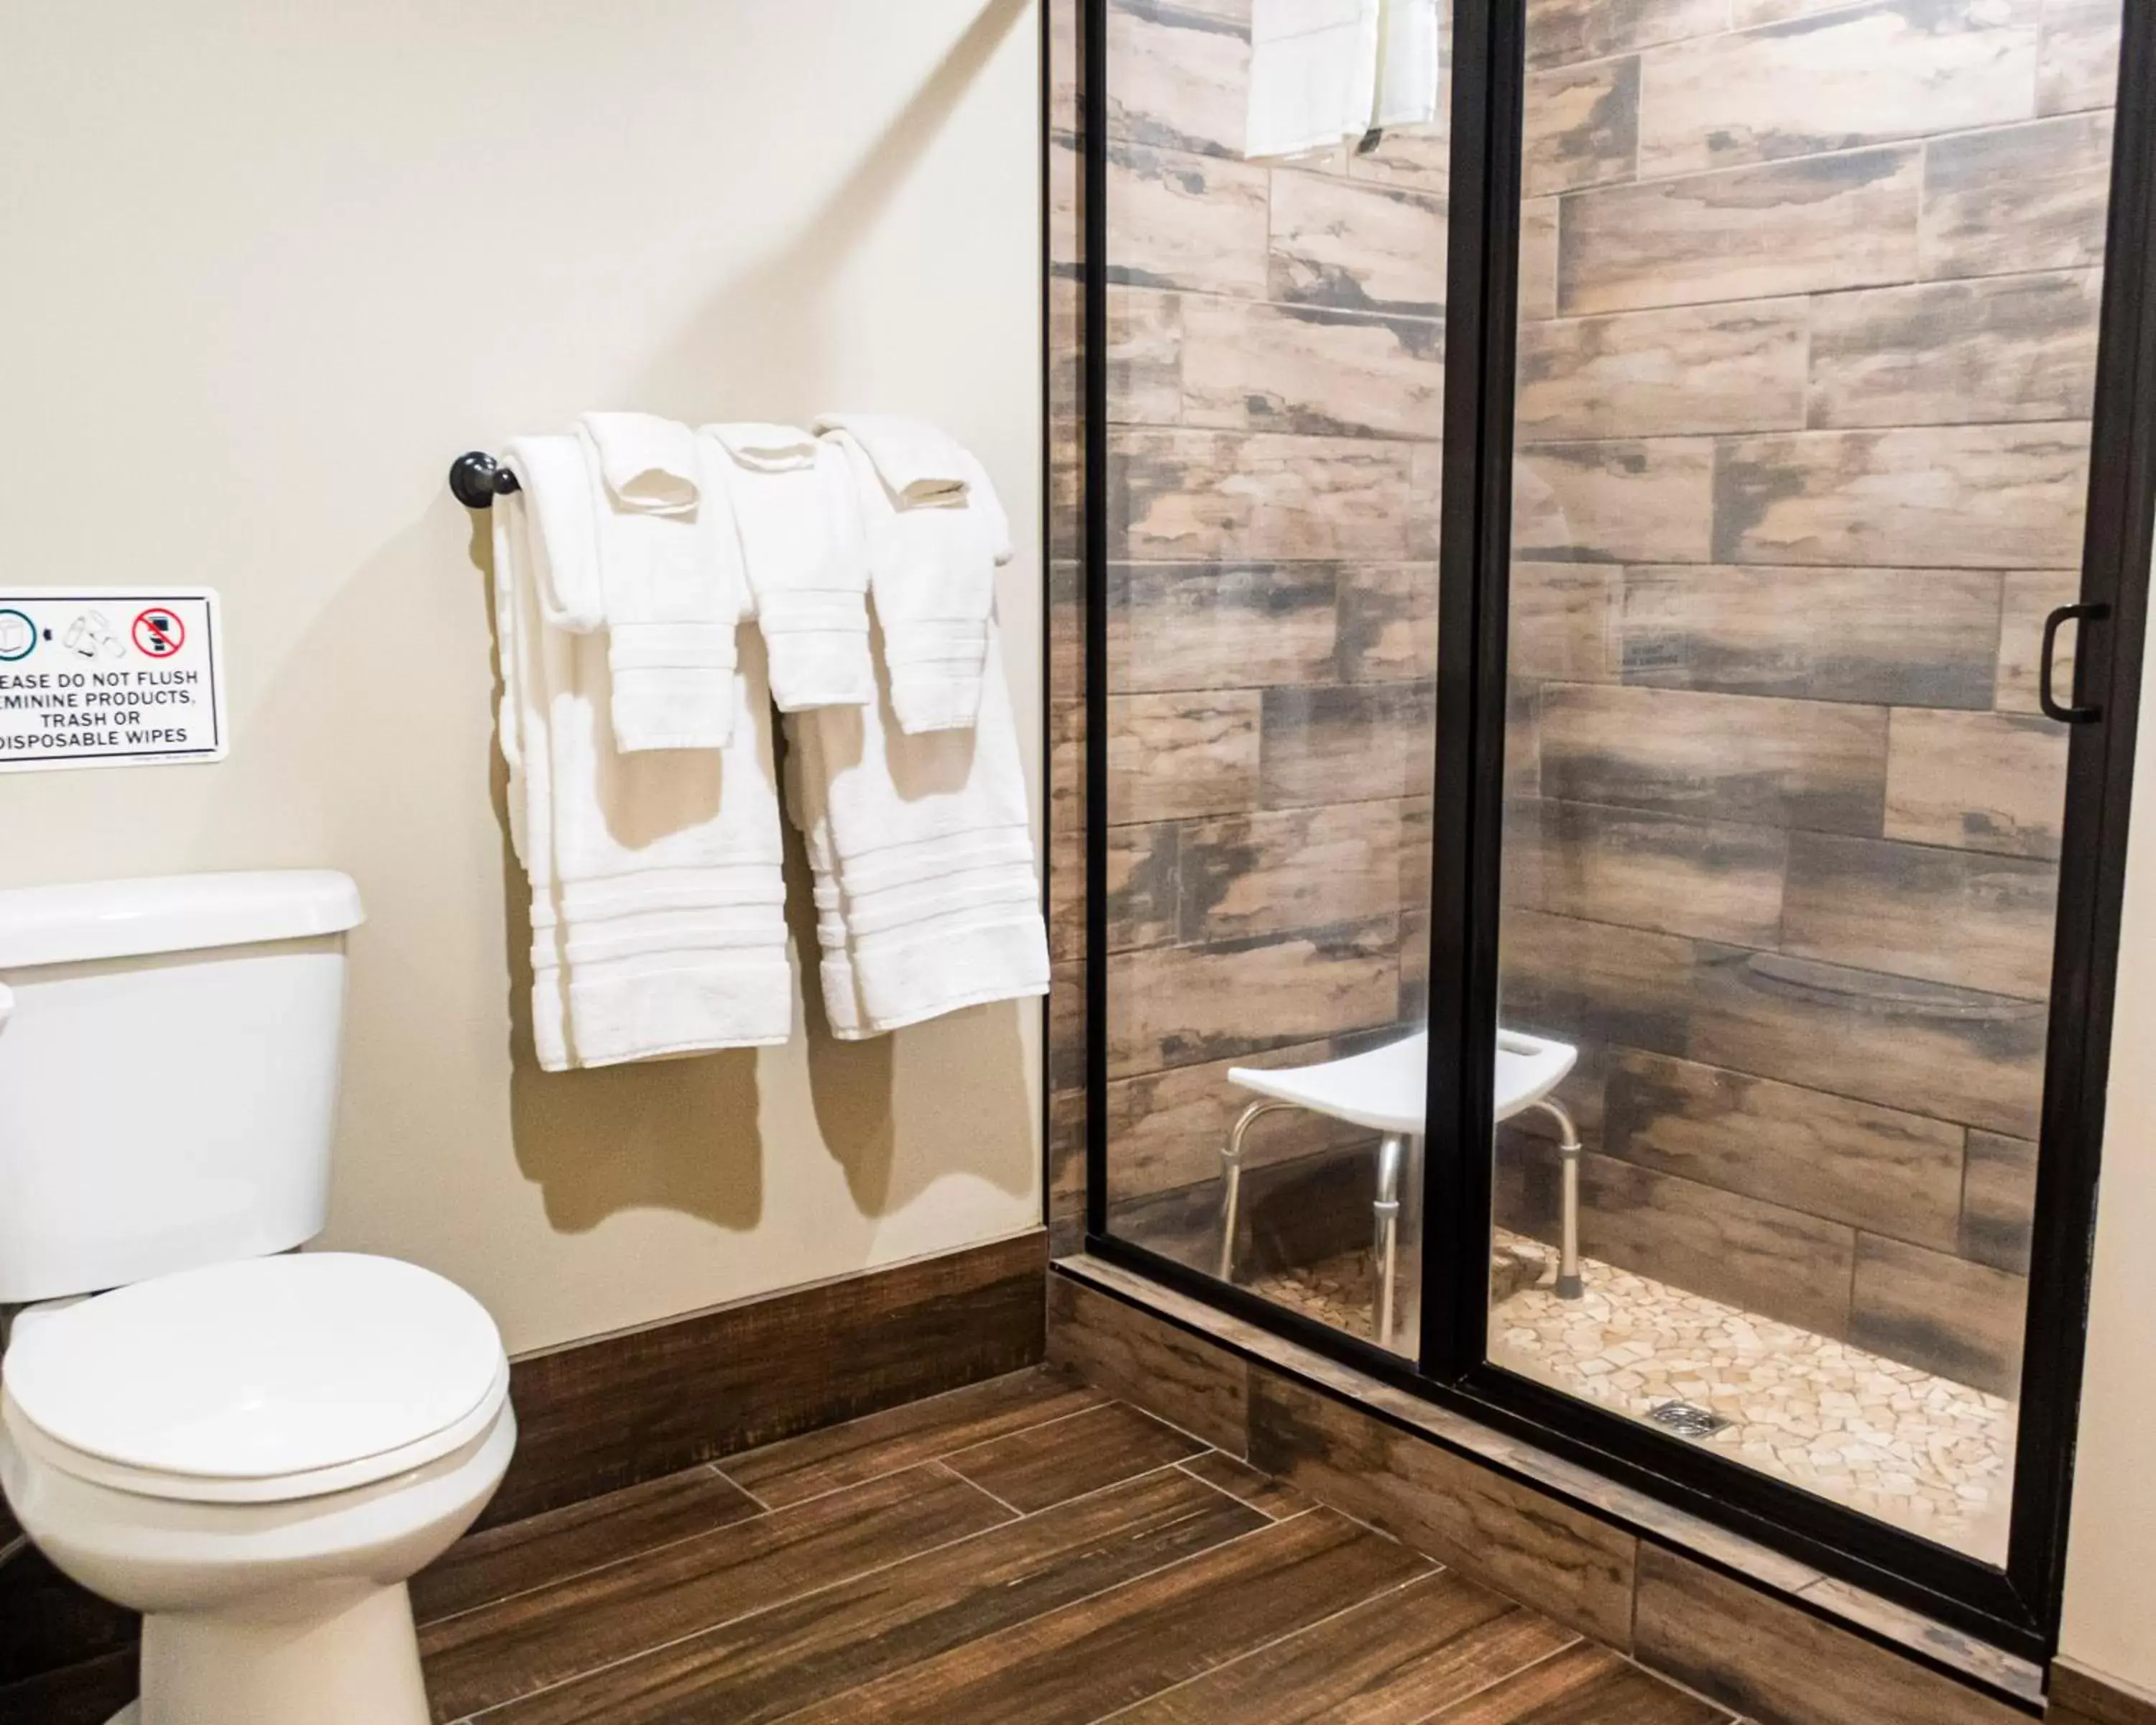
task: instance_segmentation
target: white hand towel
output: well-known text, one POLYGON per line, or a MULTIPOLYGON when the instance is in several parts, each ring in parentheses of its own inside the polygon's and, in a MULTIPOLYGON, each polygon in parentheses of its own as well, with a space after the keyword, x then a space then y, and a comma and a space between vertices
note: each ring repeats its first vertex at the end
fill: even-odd
POLYGON ((1441 121, 1443 0, 1383 0, 1375 105, 1371 123, 1380 128, 1427 127, 1441 121))
POLYGON ((1252 158, 1291 157, 1327 149, 1363 137, 1373 122, 1381 53, 1381 0, 1253 0, 1245 156, 1252 158))
POLYGON ((842 1040, 871 1036, 981 1002, 1039 995, 1049 988, 1049 963, 1019 750, 998 648, 989 652, 978 723, 972 730, 909 736, 897 728, 886 682, 878 702, 860 708, 832 708, 788 716, 788 801, 815 873, 822 977, 827 1014, 842 1040))
POLYGON ((611 675, 601 638, 567 632, 543 616, 536 579, 546 551, 524 492, 498 500, 493 514, 496 614, 502 668, 501 741, 509 766, 511 835, 532 889, 533 1032, 542 1066, 552 1070, 786 1040, 792 1018, 780 836, 761 652, 752 640, 728 684, 737 715, 726 749, 621 756, 610 733, 611 675))
POLYGON ((718 748, 729 740, 734 713, 731 675, 737 656, 737 632, 743 606, 738 547, 722 485, 705 485, 701 468, 709 458, 687 427, 641 413, 584 414, 578 431, 595 506, 599 571, 612 679, 611 723, 616 747, 625 752, 718 748))
POLYGON ((867 605, 870 558, 851 469, 843 451, 797 428, 759 423, 706 426, 703 434, 725 452, 716 465, 724 472, 739 536, 748 593, 768 650, 773 697, 783 712, 824 706, 863 704, 875 698, 867 605))
POLYGON ((1012 555, 1008 519, 978 460, 950 439, 919 422, 874 415, 828 415, 817 422, 847 456, 865 521, 872 593, 896 724, 913 735, 972 726, 980 709, 983 669, 987 656, 995 566, 1012 555))

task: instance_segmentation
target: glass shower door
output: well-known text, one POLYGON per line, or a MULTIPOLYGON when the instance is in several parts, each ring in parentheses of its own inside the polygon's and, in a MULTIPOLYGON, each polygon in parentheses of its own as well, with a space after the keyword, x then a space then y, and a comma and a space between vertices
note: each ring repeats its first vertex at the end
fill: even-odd
POLYGON ((2119 19, 2117 5, 1885 0, 1841 6, 1527 0, 1494 1211, 1487 1350, 1491 1362, 1990 1563, 2005 1560, 2055 924, 2068 729, 2039 710, 2044 621, 2079 591, 2119 19))
POLYGON ((1274 89, 1295 44, 1254 39, 1247 0, 1114 1, 1105 15, 1105 193, 1093 266, 1106 275, 1106 562, 1096 591, 1107 660, 1093 745, 1106 755, 1105 989, 1105 1217, 1110 1234, 1336 1332, 1414 1358, 1417 1348, 1426 967, 1449 162, 1440 55, 1424 58, 1406 121, 1376 129, 1373 93, 1337 116, 1331 141, 1287 136, 1274 89))

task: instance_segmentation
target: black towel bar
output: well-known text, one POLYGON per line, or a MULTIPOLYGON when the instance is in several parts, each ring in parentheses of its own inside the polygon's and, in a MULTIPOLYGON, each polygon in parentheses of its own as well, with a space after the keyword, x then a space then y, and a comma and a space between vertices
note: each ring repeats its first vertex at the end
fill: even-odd
POLYGON ((495 497, 520 491, 521 485, 516 475, 483 451, 470 451, 458 457, 449 470, 449 487, 458 501, 471 510, 490 509, 495 497))

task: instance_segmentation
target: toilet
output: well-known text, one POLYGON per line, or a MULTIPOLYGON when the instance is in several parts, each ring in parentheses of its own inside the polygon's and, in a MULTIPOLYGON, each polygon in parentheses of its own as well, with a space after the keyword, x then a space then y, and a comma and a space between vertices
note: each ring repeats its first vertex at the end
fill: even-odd
POLYGON ((27 1537, 61 1570, 102 1597, 143 1613, 141 1698, 114 1725, 426 1725, 429 1717, 406 1581, 470 1526, 500 1483, 516 1439, 502 1341, 480 1302, 433 1271, 382 1256, 295 1251, 324 1227, 339 1067, 346 933, 364 916, 354 882, 332 871, 289 871, 124 880, 0 891, 0 1307, 17 1307, 0 1368, 0 1487, 27 1537))

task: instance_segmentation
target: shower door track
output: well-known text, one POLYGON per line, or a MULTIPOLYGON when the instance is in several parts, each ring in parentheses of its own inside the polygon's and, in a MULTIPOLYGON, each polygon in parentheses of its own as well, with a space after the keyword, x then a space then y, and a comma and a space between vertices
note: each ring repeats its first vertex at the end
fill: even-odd
POLYGON ((1491 1363, 1486 1356, 1525 0, 1455 0, 1442 467, 1422 1353, 1414 1361, 1214 1279, 1112 1233, 1108 1212, 1108 0, 1079 0, 1084 264, 1086 1250, 2030 1659, 2053 1651, 2062 1592, 2098 1163, 2102 1142, 2156 483, 2156 0, 2125 0, 2080 600, 2107 615, 2082 635, 2072 698, 2101 714, 2071 728, 2008 1558, 1986 1563, 1491 1363))

